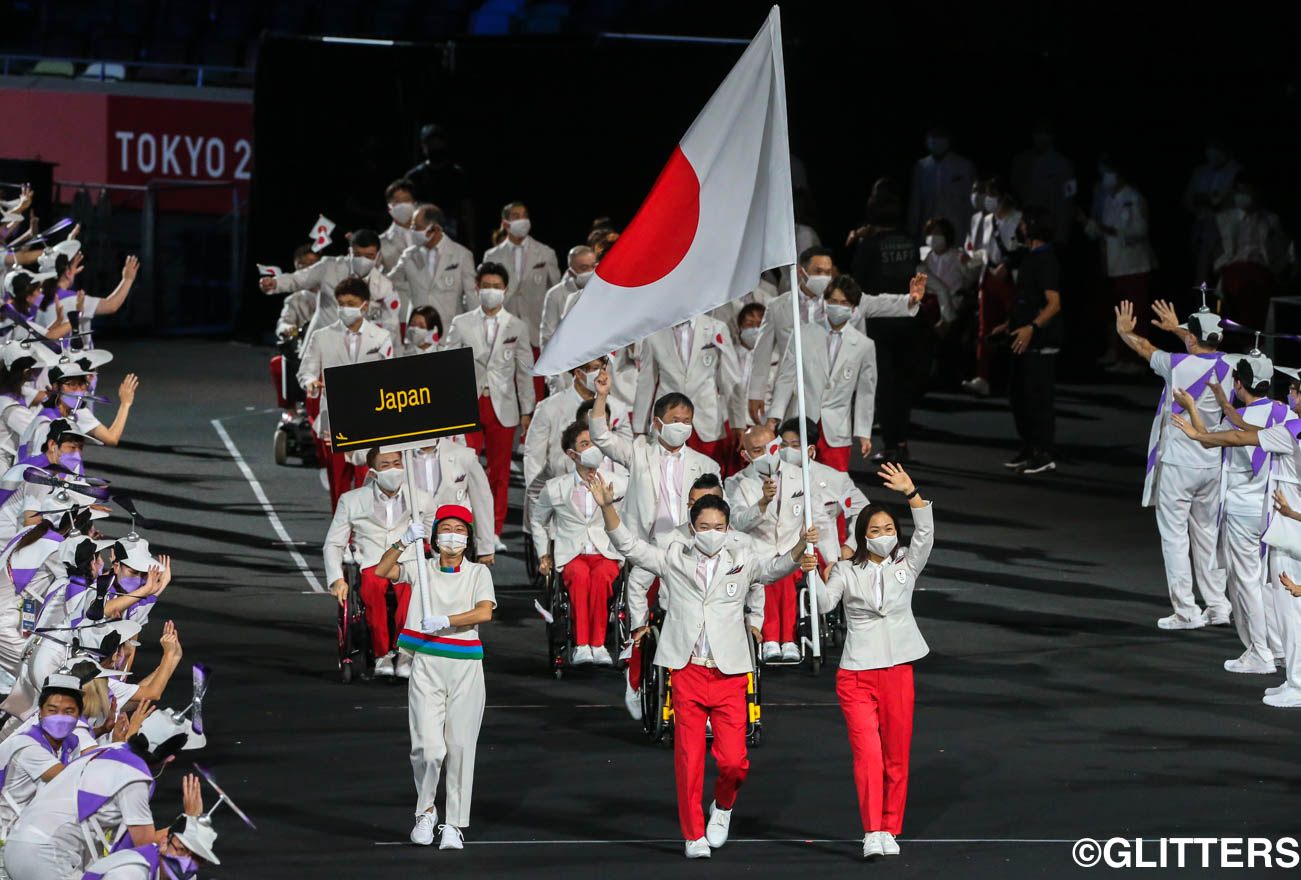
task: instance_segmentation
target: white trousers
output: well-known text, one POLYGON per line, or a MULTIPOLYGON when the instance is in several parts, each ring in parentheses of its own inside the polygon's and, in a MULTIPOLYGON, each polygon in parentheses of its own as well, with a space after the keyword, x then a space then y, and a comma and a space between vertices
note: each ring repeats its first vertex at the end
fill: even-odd
POLYGON ((411 759, 418 796, 416 812, 424 812, 434 805, 440 776, 446 766, 445 822, 458 828, 469 827, 476 749, 485 703, 485 693, 482 661, 414 654, 408 692, 411 759))
POLYGON ((1295 597, 1281 585, 1280 573, 1286 573, 1296 582, 1301 576, 1301 560, 1275 549, 1271 548, 1269 555, 1269 579, 1267 591, 1274 601, 1283 656, 1283 671, 1289 684, 1301 691, 1301 597, 1295 597))
POLYGON ((1195 572, 1197 586, 1207 607, 1220 616, 1228 615, 1230 608, 1226 595, 1226 573, 1216 562, 1217 521, 1220 474, 1218 468, 1191 468, 1161 464, 1156 512, 1171 603, 1176 614, 1190 621, 1200 614, 1193 588, 1195 572))
MULTIPOLYGON (((1244 517, 1227 514, 1222 519, 1220 551, 1224 559, 1227 578, 1227 590, 1232 608, 1235 626, 1244 647, 1263 661, 1273 662, 1274 655, 1270 641, 1271 617, 1267 610, 1267 597, 1265 589, 1265 570, 1260 551, 1260 517, 1244 517)), ((1268 602, 1270 612, 1273 605, 1272 596, 1268 602)), ((1277 631, 1273 638, 1277 644, 1277 631)))
POLYGON ((0 668, 12 676, 17 676, 27 642, 21 631, 21 597, 13 594, 13 588, 10 584, 0 588, 3 595, 0 599, 0 668))
POLYGON ((84 872, 80 860, 82 852, 72 853, 64 851, 52 843, 39 843, 23 841, 8 841, 3 848, 4 870, 12 880, 80 880, 84 872))

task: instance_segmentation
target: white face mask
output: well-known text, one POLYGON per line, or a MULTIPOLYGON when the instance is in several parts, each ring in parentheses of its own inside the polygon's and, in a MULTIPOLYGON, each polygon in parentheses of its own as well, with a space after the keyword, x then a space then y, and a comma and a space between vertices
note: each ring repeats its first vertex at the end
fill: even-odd
POLYGON ((525 218, 508 221, 508 228, 509 234, 517 238, 523 238, 527 236, 531 229, 531 223, 529 219, 525 218))
POLYGON ((408 345, 416 347, 422 346, 428 343, 432 334, 430 330, 424 328, 408 327, 406 333, 406 340, 408 345))
POLYGON ((740 330, 740 340, 745 347, 752 349, 757 343, 761 331, 761 327, 747 327, 740 330))
POLYGON ((394 202, 388 204, 388 211, 392 219, 400 225, 405 226, 410 223, 415 211, 415 205, 411 202, 394 202))
POLYGON ((374 261, 368 257, 360 256, 353 254, 350 258, 350 268, 354 275, 358 277, 364 277, 368 275, 374 266, 374 261))
POLYGON ((339 309, 339 315, 342 322, 345 326, 350 327, 359 319, 361 318, 363 313, 361 307, 349 306, 341 306, 339 309))
POLYGON ((584 371, 580 378, 581 383, 590 391, 595 391, 595 382, 601 372, 598 369, 593 371, 584 371))
POLYGON ((936 252, 942 252, 947 246, 947 241, 944 235, 933 234, 926 237, 926 243, 929 248, 936 252))
POLYGON ((778 456, 766 451, 763 454, 751 460, 756 473, 762 476, 770 476, 777 468, 778 456))
POLYGON ((494 309, 502 305, 505 295, 505 291, 495 288, 481 288, 478 292, 480 296, 482 306, 486 309, 494 309))
POLYGON ((984 210, 989 213, 995 212, 999 206, 999 198, 991 195, 986 195, 983 199, 984 210))
POLYGON ((722 549, 726 540, 726 531, 711 529, 694 532, 694 543, 697 549, 706 556, 714 556, 722 549))
POLYGON ((379 485, 385 492, 390 493, 396 492, 405 482, 405 474, 403 469, 399 468, 390 468, 383 470, 378 470, 375 472, 376 476, 376 480, 379 485))
POLYGON ((675 448, 682 446, 690 438, 692 431, 692 426, 687 423, 676 422, 666 424, 662 423, 658 431, 659 436, 668 447, 675 448))
POLYGON ((599 448, 594 445, 586 448, 578 455, 578 462, 583 466, 590 469, 597 469, 604 460, 604 455, 599 448))
POLYGON ((452 554, 463 551, 468 542, 468 536, 460 533, 445 532, 436 535, 435 543, 438 549, 445 551, 452 554))
POLYGON ((870 552, 882 557, 888 557, 893 551, 897 545, 897 536, 893 535, 884 535, 865 539, 870 552))
POLYGON ((783 446, 779 451, 779 455, 782 461, 795 466, 802 466, 802 458, 799 447, 787 447, 783 446))
POLYGON ((842 326, 849 321, 853 313, 853 309, 850 305, 828 303, 825 307, 826 315, 828 321, 832 327, 838 327, 842 326))
POLYGON ((583 290, 595 273, 594 271, 587 271, 585 272, 574 272, 572 276, 576 287, 583 290))
POLYGON ((831 281, 831 276, 827 275, 808 275, 804 282, 804 286, 813 296, 821 297, 831 281))

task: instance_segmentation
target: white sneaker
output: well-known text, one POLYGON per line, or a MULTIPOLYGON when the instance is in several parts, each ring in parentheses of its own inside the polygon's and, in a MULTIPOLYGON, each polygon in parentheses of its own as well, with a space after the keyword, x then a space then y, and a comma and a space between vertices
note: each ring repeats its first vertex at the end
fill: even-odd
POLYGON ((1262 702, 1266 705, 1279 708, 1301 708, 1301 690, 1289 687, 1285 687, 1277 693, 1264 696, 1262 702))
POLYGON ((1277 686, 1265 689, 1264 694, 1266 696, 1271 696, 1291 690, 1301 693, 1301 691, 1293 687, 1288 681, 1284 681, 1283 683, 1277 686))
POLYGON ((1248 674, 1274 674, 1276 668, 1272 658, 1267 660, 1255 655, 1252 651, 1248 650, 1239 657, 1224 662, 1224 669, 1230 672, 1248 674))
POLYGON ((869 832, 864 836, 862 850, 864 859, 876 859, 884 856, 884 849, 881 841, 879 832, 869 832))
POLYGON ((1215 626, 1228 626, 1231 622, 1231 611, 1217 612, 1207 607, 1204 616, 1208 625, 1215 626))
POLYGON ((883 831, 878 833, 882 848, 885 855, 899 855, 900 849, 893 834, 883 831))
POLYGON ((416 814, 416 820, 410 835, 410 839, 413 843, 426 846, 432 844, 438 815, 436 810, 416 814))
POLYGON ((685 856, 689 859, 710 858, 711 854, 710 843, 703 837, 696 840, 686 841, 685 846, 685 856))
POLYGON ((781 646, 776 641, 768 641, 763 643, 761 651, 761 658, 763 662, 768 662, 781 659, 781 646))
POLYGON ((439 850, 459 850, 463 849, 464 839, 462 832, 456 826, 445 824, 440 827, 441 836, 439 846, 439 850))
POLYGON ((1163 630, 1189 630, 1203 628, 1207 623, 1207 619, 1203 613, 1192 619, 1183 618, 1176 613, 1157 620, 1157 627, 1163 630))
POLYGON ((375 677, 393 677, 395 673, 394 658, 393 654, 386 654, 376 660, 374 671, 375 677))
POLYGON ((990 387, 988 381, 980 377, 975 377, 964 381, 960 383, 963 390, 980 397, 988 397, 990 394, 990 387))
POLYGON ((793 661, 798 662, 800 658, 799 646, 793 642, 787 642, 781 645, 781 652, 780 656, 782 661, 793 661))
POLYGON ((499 534, 494 537, 494 551, 500 553, 504 553, 507 551, 507 547, 499 534))
POLYGON ((591 664, 593 661, 593 652, 591 647, 586 645, 579 645, 574 648, 571 657, 571 665, 576 666, 591 664))
POLYGON ((624 699, 626 708, 631 717, 636 721, 641 721, 643 716, 639 692, 632 689, 631 685, 626 683, 626 689, 624 699))
POLYGON ((614 666, 614 661, 606 647, 603 645, 594 647, 591 650, 592 662, 599 666, 614 666))
POLYGON ((711 805, 705 834, 705 838, 710 848, 719 848, 727 842, 732 810, 720 809, 714 801, 711 805))
POLYGON ((410 655, 399 652, 394 665, 394 670, 397 678, 405 680, 411 678, 411 672, 412 660, 410 655))

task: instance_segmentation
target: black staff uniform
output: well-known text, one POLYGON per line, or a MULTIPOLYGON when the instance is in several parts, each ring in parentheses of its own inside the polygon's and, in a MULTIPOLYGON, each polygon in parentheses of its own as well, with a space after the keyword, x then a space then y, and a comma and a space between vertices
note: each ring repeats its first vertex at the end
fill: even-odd
MULTIPOLYGON (((1060 309, 1043 327, 1036 327, 1025 353, 1012 355, 1010 378, 1009 399, 1017 431, 1025 451, 1032 456, 1052 455, 1055 441, 1055 382, 1056 360, 1065 333, 1060 309)), ((1052 244, 1045 244, 1023 253, 1016 277, 1017 297, 1009 319, 1008 328, 1009 334, 1033 322, 1047 304, 1046 290, 1061 291, 1059 258, 1052 244)))

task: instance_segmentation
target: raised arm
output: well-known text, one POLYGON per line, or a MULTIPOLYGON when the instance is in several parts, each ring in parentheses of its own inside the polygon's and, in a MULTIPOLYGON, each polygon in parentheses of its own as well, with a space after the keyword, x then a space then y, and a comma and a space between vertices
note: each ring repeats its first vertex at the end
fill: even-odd
POLYGON ((138 385, 138 379, 134 373, 127 375, 119 387, 119 405, 113 421, 110 426, 99 425, 91 430, 92 436, 109 446, 117 446, 124 432, 126 424, 138 385))
POLYGON ((1176 415, 1171 418, 1171 424, 1181 430, 1190 438, 1200 443, 1205 448, 1259 446, 1259 429, 1249 430, 1211 432, 1199 432, 1185 419, 1180 416, 1176 415))
POLYGON ((1192 426, 1196 432, 1200 434, 1209 433, 1192 396, 1184 389, 1174 389, 1172 397, 1185 411, 1192 426))
POLYGON ((621 521, 614 504, 614 492, 612 484, 605 483, 597 471, 585 482, 602 511, 604 525, 617 551, 633 564, 642 567, 661 579, 667 569, 665 551, 633 534, 621 521))
POLYGON ((1156 316, 1151 322, 1153 326, 1171 333, 1178 337, 1189 352, 1196 343, 1196 338, 1190 331, 1179 326, 1178 316, 1172 304, 1166 301, 1158 300, 1152 304, 1152 309, 1156 316))
POLYGON ((111 294, 103 299, 97 306, 95 311, 95 315, 105 315, 115 313, 125 301, 135 281, 139 266, 139 259, 133 255, 129 255, 126 259, 122 270, 120 282, 111 294))
POLYGON ((596 379, 594 403, 589 416, 589 436, 593 443, 611 460, 631 469, 633 456, 633 440, 621 433, 609 429, 608 396, 612 384, 607 370, 603 368, 596 379))
POLYGON ((1212 381, 1208 383, 1225 418, 1236 428, 1240 430, 1249 430, 1256 427, 1247 422, 1239 413, 1227 396, 1220 384, 1212 381))
POLYGON ((1127 300, 1121 302, 1115 309, 1116 331, 1123 342, 1146 361, 1150 361, 1152 354, 1159 350, 1148 341, 1135 333, 1136 321, 1133 312, 1133 304, 1127 300))

